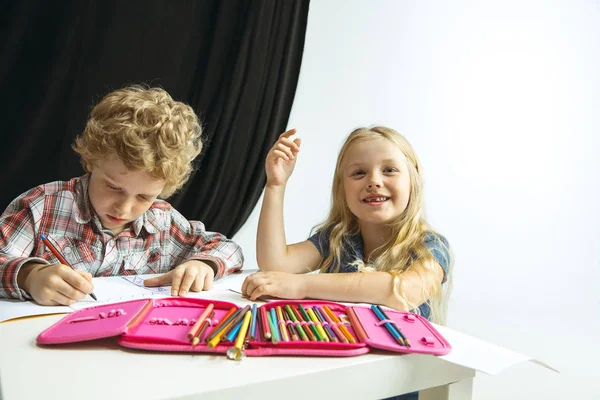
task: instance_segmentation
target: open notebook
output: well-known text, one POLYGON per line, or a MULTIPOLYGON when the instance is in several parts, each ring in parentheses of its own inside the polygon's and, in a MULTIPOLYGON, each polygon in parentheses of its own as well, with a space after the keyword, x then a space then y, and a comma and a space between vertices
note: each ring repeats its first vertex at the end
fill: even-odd
MULTIPOLYGON (((29 316, 68 313, 88 307, 144 298, 153 298, 170 297, 171 286, 151 287, 144 287, 143 280, 159 275, 132 275, 130 276, 118 276, 93 278, 94 291, 99 301, 95 301, 89 296, 70 306, 42 306, 30 301, 25 302, 7 299, 0 299, 0 322, 12 319, 29 316)), ((224 277, 214 282, 211 292, 229 290, 239 293, 242 284, 246 276, 258 270, 249 270, 224 277)), ((202 297, 204 292, 196 293, 190 292, 188 297, 202 297)))

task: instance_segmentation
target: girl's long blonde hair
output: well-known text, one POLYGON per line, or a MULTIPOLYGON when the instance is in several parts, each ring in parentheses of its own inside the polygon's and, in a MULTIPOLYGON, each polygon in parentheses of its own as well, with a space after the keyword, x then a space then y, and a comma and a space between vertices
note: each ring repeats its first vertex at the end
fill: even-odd
POLYGON ((441 254, 450 254, 449 246, 435 232, 423 218, 423 185, 421 165, 410 143, 401 135, 392 129, 381 126, 369 128, 359 128, 351 132, 341 148, 337 161, 333 180, 330 213, 326 220, 316 228, 318 232, 329 232, 329 252, 327 257, 322 260, 319 266, 321 272, 338 272, 341 266, 341 254, 350 250, 345 248, 348 237, 360 233, 357 219, 348 208, 343 185, 343 168, 347 151, 353 144, 377 138, 385 138, 398 147, 406 157, 411 189, 408 204, 404 212, 390 224, 391 232, 389 240, 374 253, 378 255, 373 259, 355 261, 360 271, 383 271, 393 275, 393 292, 397 299, 403 304, 403 308, 417 312, 419 304, 413 304, 407 301, 404 295, 406 283, 401 276, 408 271, 417 271, 423 282, 424 298, 429 299, 430 313, 430 320, 437 323, 445 323, 448 298, 451 290, 452 257, 445 262, 448 267, 447 279, 444 287, 434 279, 438 261, 425 244, 426 235, 437 242, 435 246, 446 250, 441 254), (414 267, 417 260, 420 266, 418 269, 414 267))

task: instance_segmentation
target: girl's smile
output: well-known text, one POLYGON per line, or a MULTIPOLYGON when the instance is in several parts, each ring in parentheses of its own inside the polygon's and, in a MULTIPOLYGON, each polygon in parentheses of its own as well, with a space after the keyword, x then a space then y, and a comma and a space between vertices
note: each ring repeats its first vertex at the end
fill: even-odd
POLYGON ((357 142, 349 147, 345 159, 343 183, 347 203, 350 210, 358 219, 359 226, 366 223, 386 224, 392 221, 403 213, 407 206, 410 194, 410 180, 406 158, 402 152, 394 143, 384 138, 375 138, 357 142))

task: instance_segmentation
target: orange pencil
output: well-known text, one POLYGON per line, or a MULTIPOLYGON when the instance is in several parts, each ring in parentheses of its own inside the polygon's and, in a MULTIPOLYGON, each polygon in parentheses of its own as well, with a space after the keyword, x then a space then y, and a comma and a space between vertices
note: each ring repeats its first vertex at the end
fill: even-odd
POLYGON ((279 325, 283 341, 290 341, 290 340, 286 326, 285 320, 284 320, 282 311, 280 306, 276 306, 276 311, 277 317, 279 321, 279 325))
POLYGON ((344 324, 340 324, 340 320, 331 310, 328 306, 324 306, 325 310, 334 321, 336 323, 338 323, 341 331, 351 344, 352 343, 356 343, 356 341, 354 338, 345 326, 344 324))
POLYGON ((238 307, 232 307, 228 312, 215 327, 212 331, 207 337, 207 340, 212 339, 213 336, 219 331, 221 327, 225 322, 229 322, 228 319, 236 312, 237 308, 238 307))
POLYGON ((210 303, 203 312, 195 323, 190 330, 188 334, 188 339, 192 340, 195 336, 197 336, 198 331, 204 321, 213 309, 214 305, 213 303, 210 303))

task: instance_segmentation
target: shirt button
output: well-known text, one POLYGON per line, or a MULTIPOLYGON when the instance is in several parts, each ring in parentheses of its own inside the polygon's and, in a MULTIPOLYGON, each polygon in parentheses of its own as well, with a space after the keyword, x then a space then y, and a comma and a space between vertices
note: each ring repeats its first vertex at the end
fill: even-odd
POLYGON ((65 254, 70 254, 72 250, 71 249, 70 247, 65 247, 67 248, 63 248, 65 249, 63 250, 65 254))

